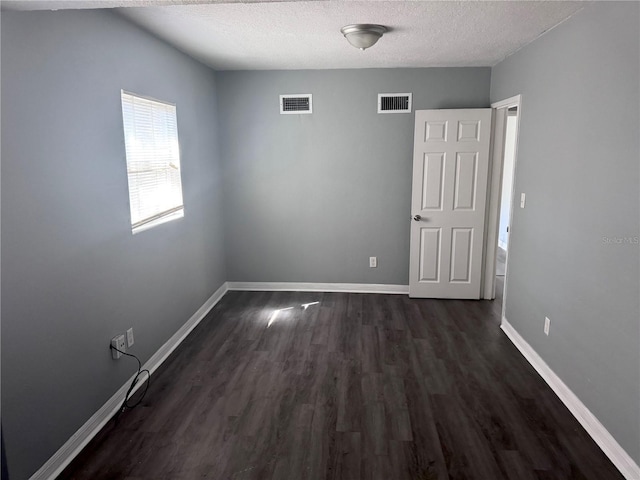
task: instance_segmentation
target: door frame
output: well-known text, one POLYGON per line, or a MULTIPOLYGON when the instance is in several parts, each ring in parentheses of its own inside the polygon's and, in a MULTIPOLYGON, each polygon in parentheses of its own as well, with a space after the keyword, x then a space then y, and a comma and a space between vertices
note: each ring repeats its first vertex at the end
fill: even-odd
MULTIPOLYGON (((484 266, 483 271, 483 284, 481 288, 483 299, 495 299, 495 288, 496 260, 499 229, 499 222, 505 139, 507 109, 516 106, 518 113, 516 121, 516 139, 514 149, 513 177, 515 178, 517 171, 518 146, 520 135, 520 125, 522 110, 522 95, 520 94, 491 104, 493 111, 492 135, 490 151, 490 166, 486 217, 484 266)), ((509 223, 511 227, 515 205, 515 180, 510 192, 511 204, 511 209, 509 217, 509 223)), ((506 298, 506 288, 508 276, 508 267, 505 274, 502 308, 503 315, 506 298)))

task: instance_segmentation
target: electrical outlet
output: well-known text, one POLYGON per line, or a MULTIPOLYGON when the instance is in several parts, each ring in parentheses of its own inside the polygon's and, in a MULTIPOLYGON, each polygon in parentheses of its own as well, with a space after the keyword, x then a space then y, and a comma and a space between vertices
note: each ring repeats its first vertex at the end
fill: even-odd
POLYGON ((526 197, 525 193, 521 193, 520 204, 520 208, 524 209, 525 207, 525 203, 526 197))
POLYGON ((131 327, 126 331, 127 347, 131 347, 134 343, 134 341, 133 328, 131 327))
MULTIPOLYGON (((111 339, 111 345, 121 351, 125 351, 125 336, 121 334, 116 336, 111 339)), ((112 358, 117 360, 117 359, 121 358, 122 354, 118 351, 111 349, 112 354, 112 358)))
POLYGON ((549 335, 550 323, 550 319, 547 317, 545 317, 544 328, 544 332, 547 336, 549 335))
POLYGON ((376 268, 377 266, 377 257, 374 256, 369 258, 369 267, 372 268, 376 268))

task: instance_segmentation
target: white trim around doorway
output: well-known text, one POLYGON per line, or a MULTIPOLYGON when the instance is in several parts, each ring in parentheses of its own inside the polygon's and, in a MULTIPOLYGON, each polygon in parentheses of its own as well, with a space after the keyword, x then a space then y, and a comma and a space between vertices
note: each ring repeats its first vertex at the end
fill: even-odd
MULTIPOLYGON (((500 203, 504 155, 504 146, 506 127, 506 109, 516 106, 518 110, 517 123, 517 135, 514 158, 514 179, 516 174, 517 164, 518 144, 520 132, 520 123, 522 108, 522 95, 517 95, 491 104, 494 113, 493 117, 494 121, 492 135, 490 175, 487 207, 485 240, 484 271, 482 298, 487 299, 495 299, 495 287, 496 261, 498 238, 500 203)), ((512 222, 514 205, 515 182, 513 182, 511 195, 512 207, 510 214, 510 225, 512 222)), ((506 299, 507 271, 503 296, 503 315, 506 299)))

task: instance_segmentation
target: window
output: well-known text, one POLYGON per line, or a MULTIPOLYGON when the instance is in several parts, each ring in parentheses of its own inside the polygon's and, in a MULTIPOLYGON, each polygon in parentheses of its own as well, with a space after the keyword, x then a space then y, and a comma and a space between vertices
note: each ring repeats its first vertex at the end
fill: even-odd
POLYGON ((146 98, 122 91, 122 104, 132 230, 134 234, 164 222, 184 216, 180 167, 180 159, 175 105, 146 98))

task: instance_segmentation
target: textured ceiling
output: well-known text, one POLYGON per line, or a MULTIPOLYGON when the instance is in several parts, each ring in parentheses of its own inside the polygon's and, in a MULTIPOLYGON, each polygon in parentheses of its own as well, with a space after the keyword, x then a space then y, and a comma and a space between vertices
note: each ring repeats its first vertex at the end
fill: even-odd
POLYGON ((274 1, 297 1, 295 0, 0 0, 0 4, 4 9, 17 10, 50 10, 73 9, 94 9, 107 8, 130 7, 159 6, 176 5, 210 4, 219 3, 244 3, 274 1))
POLYGON ((3 2, 11 8, 88 8, 127 5, 117 12, 197 59, 217 70, 256 69, 309 69, 456 66, 492 66, 566 19, 584 6, 584 2, 556 1, 310 1, 274 2, 270 1, 242 2, 223 0, 162 0, 80 1, 29 0, 21 2, 3 2), (380 23, 390 29, 376 45, 363 52, 349 45, 339 31, 341 27, 352 23, 380 23))

